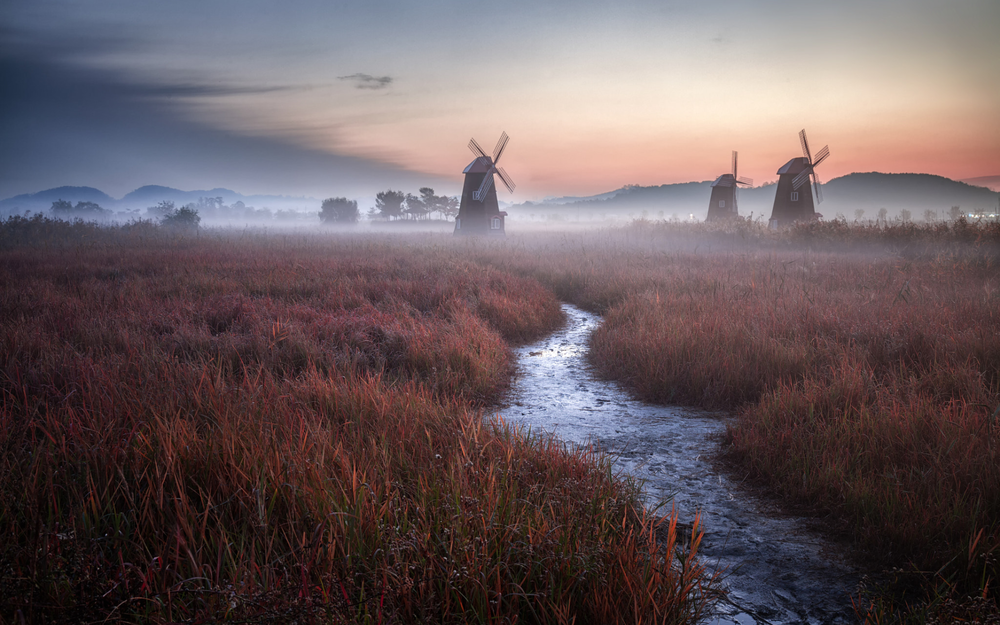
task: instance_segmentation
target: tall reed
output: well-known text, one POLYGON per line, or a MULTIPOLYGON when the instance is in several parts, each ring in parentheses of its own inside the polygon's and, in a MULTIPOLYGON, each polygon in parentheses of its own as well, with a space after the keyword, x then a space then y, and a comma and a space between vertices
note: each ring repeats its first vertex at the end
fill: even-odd
MULTIPOLYGON (((923 572, 927 605, 996 606, 1000 574, 1000 424, 1000 223, 959 223, 918 226, 909 223, 848 225, 842 222, 808 224, 776 233, 742 221, 733 226, 639 223, 627 228, 562 238, 526 237, 517 243, 530 253, 504 256, 504 249, 482 250, 483 260, 535 277, 571 302, 605 314, 604 324, 592 335, 590 356, 597 369, 650 401, 732 409, 739 414, 726 439, 726 453, 783 498, 805 504, 850 530, 867 553, 880 562, 923 572)), ((893 610, 898 618, 931 618, 912 605, 893 610)))
POLYGON ((460 247, 387 240, 245 233, 179 237, 145 225, 106 229, 20 218, 0 223, 0 324, 0 601, 0 620, 13 622, 329 620, 335 622, 694 622, 718 592, 696 559, 698 544, 679 541, 672 519, 650 517, 638 503, 638 485, 612 473, 606 457, 517 431, 483 411, 503 395, 513 370, 508 345, 541 335, 562 323, 558 303, 536 280, 472 262, 460 247))

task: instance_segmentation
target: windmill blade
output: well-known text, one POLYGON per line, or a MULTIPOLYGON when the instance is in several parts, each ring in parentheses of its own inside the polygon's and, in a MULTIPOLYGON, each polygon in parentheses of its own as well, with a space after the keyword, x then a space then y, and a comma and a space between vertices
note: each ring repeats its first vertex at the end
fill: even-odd
POLYGON ((829 146, 825 146, 816 154, 816 159, 813 163, 814 167, 817 165, 828 157, 830 153, 829 146))
POLYGON ((816 192, 817 205, 818 204, 822 203, 823 199, 820 181, 814 169, 812 172, 813 181, 813 185, 816 192))
POLYGON ((484 177, 483 181, 478 189, 474 194, 474 199, 480 202, 484 200, 493 184, 493 174, 495 170, 491 168, 484 177))
POLYGON ((737 172, 738 156, 738 152, 734 150, 732 153, 732 173, 734 178, 738 179, 737 172))
POLYGON ((799 134, 801 145, 802 145, 803 153, 807 160, 811 165, 812 159, 809 149, 806 134, 806 130, 802 129, 799 134))
POLYGON ((794 178, 792 182, 793 189, 797 190, 805 184, 809 180, 809 175, 813 172, 812 167, 807 167, 794 178))
POLYGON ((499 159, 509 140, 509 138, 505 131, 503 132, 494 150, 493 155, 493 163, 496 164, 499 160, 499 159))
POLYGON ((510 193, 513 193, 516 186, 515 184, 503 168, 497 168, 497 173, 504 184, 510 193))
POLYGON ((473 137, 469 142, 468 146, 471 151, 479 157, 488 158, 487 154, 485 152, 475 140, 473 137))
POLYGON ((753 186, 753 181, 751 178, 745 177, 740 177, 736 179, 737 183, 746 185, 751 186, 753 186))
POLYGON ((822 186, 818 183, 814 185, 816 193, 816 200, 817 205, 822 203, 823 199, 822 190, 821 192, 822 186))

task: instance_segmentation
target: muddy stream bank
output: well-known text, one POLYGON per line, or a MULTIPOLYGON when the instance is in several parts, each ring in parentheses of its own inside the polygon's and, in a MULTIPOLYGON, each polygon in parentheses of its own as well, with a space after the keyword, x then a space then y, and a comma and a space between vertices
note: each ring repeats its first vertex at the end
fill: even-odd
POLYGON ((838 555, 839 547, 809 529, 808 520, 770 512, 768 505, 739 487, 732 477, 712 466, 717 444, 712 436, 722 433, 729 415, 676 407, 651 405, 631 399, 616 383, 596 379, 585 359, 588 336, 600 324, 600 317, 565 304, 566 327, 545 339, 517 350, 520 370, 509 405, 500 412, 507 421, 530 427, 532 431, 553 433, 568 444, 592 444, 614 455, 616 468, 643 479, 647 505, 674 501, 683 523, 690 523, 700 510, 705 533, 700 552, 709 569, 725 569, 728 597, 707 622, 717 625, 855 623, 850 600, 862 575, 838 555))

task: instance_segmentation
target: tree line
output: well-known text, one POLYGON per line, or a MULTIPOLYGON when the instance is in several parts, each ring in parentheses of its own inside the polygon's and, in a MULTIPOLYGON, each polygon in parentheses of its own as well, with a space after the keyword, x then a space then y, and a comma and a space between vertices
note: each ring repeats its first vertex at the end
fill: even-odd
MULTIPOLYGON (((404 219, 420 220, 429 218, 434 212, 446 220, 453 219, 458 213, 460 202, 458 197, 440 196, 436 195, 431 187, 419 188, 419 196, 389 189, 376 194, 375 205, 368 210, 367 217, 372 220, 382 219, 386 221, 404 219)), ((344 197, 324 199, 319 216, 324 223, 356 223, 361 217, 356 200, 350 200, 344 197)))
MULTIPOLYGON (((201 219, 197 206, 193 204, 176 209, 174 203, 169 201, 161 201, 157 206, 147 208, 147 216, 165 226, 186 230, 197 230, 201 219)), ((115 216, 114 212, 90 201, 78 201, 75 206, 69 201, 58 199, 52 203, 50 210, 53 218, 69 221, 79 219, 87 221, 109 221, 115 216)))

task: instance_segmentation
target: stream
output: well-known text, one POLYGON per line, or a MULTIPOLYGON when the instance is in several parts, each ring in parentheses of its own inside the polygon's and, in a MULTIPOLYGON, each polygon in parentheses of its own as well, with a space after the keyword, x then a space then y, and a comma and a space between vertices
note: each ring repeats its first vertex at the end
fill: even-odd
POLYGON ((642 478, 647 506, 666 501, 667 511, 673 501, 682 523, 690 523, 699 510, 705 535, 699 552, 708 570, 725 570, 723 583, 728 595, 707 621, 712 625, 857 623, 850 601, 862 574, 839 555, 840 548, 810 529, 807 519, 782 514, 734 483, 732 476, 719 470, 711 461, 717 452, 716 436, 724 432, 729 415, 676 407, 651 405, 632 399, 615 383, 596 378, 586 360, 588 336, 600 324, 600 317, 563 303, 567 322, 564 328, 534 344, 517 349, 520 371, 508 406, 500 412, 509 423, 529 427, 534 432, 552 433, 569 445, 592 445, 613 455, 615 469, 642 478))

